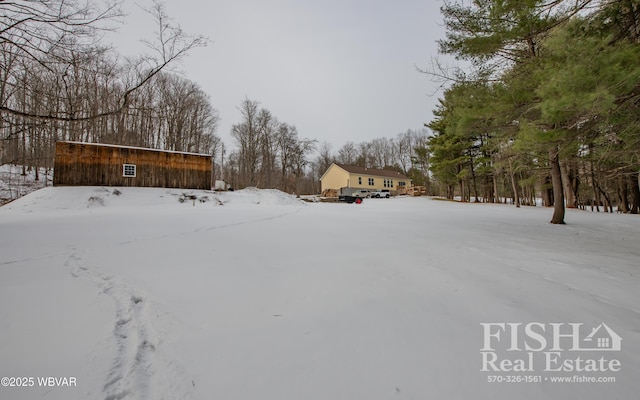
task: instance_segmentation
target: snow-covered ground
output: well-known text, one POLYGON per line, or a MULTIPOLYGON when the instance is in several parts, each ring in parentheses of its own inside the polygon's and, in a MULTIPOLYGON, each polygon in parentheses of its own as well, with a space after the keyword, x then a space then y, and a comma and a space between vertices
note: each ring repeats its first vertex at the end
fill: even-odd
POLYGON ((26 168, 23 172, 23 167, 18 165, 5 164, 0 166, 0 206, 43 187, 52 185, 53 177, 50 171, 45 168, 38 169, 39 174, 37 182, 34 168, 26 168))
POLYGON ((0 377, 34 378, 32 387, 0 387, 1 399, 296 399, 632 399, 640 394, 640 219, 633 216, 568 211, 566 226, 549 225, 550 209, 436 201, 429 198, 370 199, 361 205, 305 203, 278 191, 250 189, 226 193, 134 188, 48 188, 37 191, 0 208, 0 377), (620 371, 544 371, 540 359, 553 343, 552 323, 560 323, 563 336, 572 329, 569 323, 583 323, 582 339, 603 322, 623 339, 620 351, 568 351, 572 339, 560 337, 561 359, 617 359, 620 371), (524 346, 529 345, 536 363, 534 371, 514 372, 481 371, 486 338, 500 359, 527 358, 524 346), (552 383, 550 377, 572 376, 615 377, 615 383, 552 383), (514 337, 491 324, 487 336, 482 323, 522 323, 518 342, 511 342, 512 352, 503 346, 514 337), (66 377, 70 386, 43 386, 38 377, 66 377), (533 376, 530 383, 505 383, 514 376, 533 376), (524 333, 527 323, 537 323, 529 334, 524 333))

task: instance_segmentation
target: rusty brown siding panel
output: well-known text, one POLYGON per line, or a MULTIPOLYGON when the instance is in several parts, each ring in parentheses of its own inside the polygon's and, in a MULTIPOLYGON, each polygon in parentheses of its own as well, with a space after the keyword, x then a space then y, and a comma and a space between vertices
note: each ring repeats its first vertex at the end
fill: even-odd
POLYGON ((210 189, 211 163, 211 156, 185 153, 166 152, 147 149, 69 142, 57 142, 56 147, 56 155, 54 163, 54 185, 134 186, 200 189, 210 189), (123 177, 123 164, 136 164, 136 177, 123 177))

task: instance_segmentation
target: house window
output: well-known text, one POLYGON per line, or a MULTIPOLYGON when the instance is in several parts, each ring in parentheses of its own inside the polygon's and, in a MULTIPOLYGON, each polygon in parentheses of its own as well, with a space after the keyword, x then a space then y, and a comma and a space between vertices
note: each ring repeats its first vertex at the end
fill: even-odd
POLYGON ((358 177, 358 184, 361 185, 362 185, 362 177, 358 177))
POLYGON ((374 186, 374 178, 368 178, 368 182, 369 186, 374 186))
POLYGON ((383 184, 385 188, 393 188, 393 180, 389 179, 385 179, 383 184))
POLYGON ((600 348, 609 348, 610 346, 610 339, 608 338, 598 338, 597 341, 597 347, 600 348))
POLYGON ((400 187, 404 187, 406 186, 406 182, 402 181, 398 183, 399 188, 400 187))
POLYGON ((132 164, 123 164, 123 176, 126 177, 136 177, 136 165, 132 164))

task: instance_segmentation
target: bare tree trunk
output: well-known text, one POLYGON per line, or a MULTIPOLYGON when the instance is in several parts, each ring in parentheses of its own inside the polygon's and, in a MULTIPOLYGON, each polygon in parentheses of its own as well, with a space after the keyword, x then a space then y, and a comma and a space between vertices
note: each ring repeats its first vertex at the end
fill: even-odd
MULTIPOLYGON (((478 198, 477 179, 476 174, 474 166, 474 161, 472 156, 471 154, 469 155, 470 161, 470 168, 472 179, 472 183, 474 194, 476 204, 478 202, 478 198)), ((470 200, 471 195, 470 193, 469 198, 470 200)))
POLYGON ((564 188, 564 192, 566 203, 566 208, 577 208, 577 186, 574 182, 574 179, 576 179, 573 174, 573 170, 571 166, 568 162, 564 161, 560 163, 562 180, 564 188))
POLYGON ((541 195, 542 193, 543 206, 547 207, 551 207, 554 203, 553 194, 553 188, 551 183, 551 179, 549 175, 545 175, 542 182, 541 195))
POLYGON ((500 203, 499 196, 498 181, 496 172, 494 170, 492 177, 493 190, 492 203, 500 203))
POLYGON ((618 186, 617 195, 618 193, 618 211, 626 214, 629 210, 628 201, 628 189, 627 182, 624 176, 619 175, 617 180, 618 186))
POLYGON ((639 177, 640 173, 635 172, 630 174, 629 179, 629 184, 631 191, 631 203, 630 214, 640 214, 640 186, 639 177))
POLYGON ((26 140, 27 131, 26 126, 22 133, 22 138, 21 157, 22 171, 21 175, 24 176, 28 175, 27 174, 26 169, 27 164, 26 157, 27 138, 26 140))
POLYGON ((553 187, 554 203, 554 212, 550 222, 553 224, 565 224, 564 219, 565 212, 564 195, 563 190, 561 169, 558 157, 558 148, 556 145, 550 152, 550 162, 552 183, 553 187))
MULTIPOLYGON (((600 193, 597 188, 596 180, 595 175, 595 170, 593 161, 592 159, 590 163, 591 173, 591 182, 594 193, 594 200, 597 213, 598 212, 600 212, 601 198, 600 193)), ((590 152, 591 150, 591 144, 590 146, 590 152)), ((592 212, 593 210, 593 204, 592 206, 592 212)))
POLYGON ((447 198, 448 200, 452 200, 454 199, 454 195, 455 189, 454 185, 447 185, 447 198))
POLYGON ((605 200, 604 205, 604 213, 608 212, 612 213, 613 211, 611 200, 607 194, 597 182, 594 182, 602 196, 603 196, 605 200))
POLYGON ((513 170, 512 161, 513 160, 509 159, 509 172, 512 188, 514 199, 514 203, 518 209, 520 206, 520 198, 518 190, 518 186, 516 182, 515 175, 513 170))

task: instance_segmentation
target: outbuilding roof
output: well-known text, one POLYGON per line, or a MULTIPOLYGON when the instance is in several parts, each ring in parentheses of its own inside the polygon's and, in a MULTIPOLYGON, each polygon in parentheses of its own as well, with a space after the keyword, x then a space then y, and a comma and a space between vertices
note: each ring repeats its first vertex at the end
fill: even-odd
POLYGON ((134 146, 120 145, 100 143, 96 143, 76 141, 57 141, 63 143, 68 143, 77 145, 90 146, 96 146, 105 147, 118 148, 138 150, 159 152, 190 155, 198 156, 202 156, 211 158, 213 156, 209 154, 186 152, 182 151, 166 150, 134 146))

